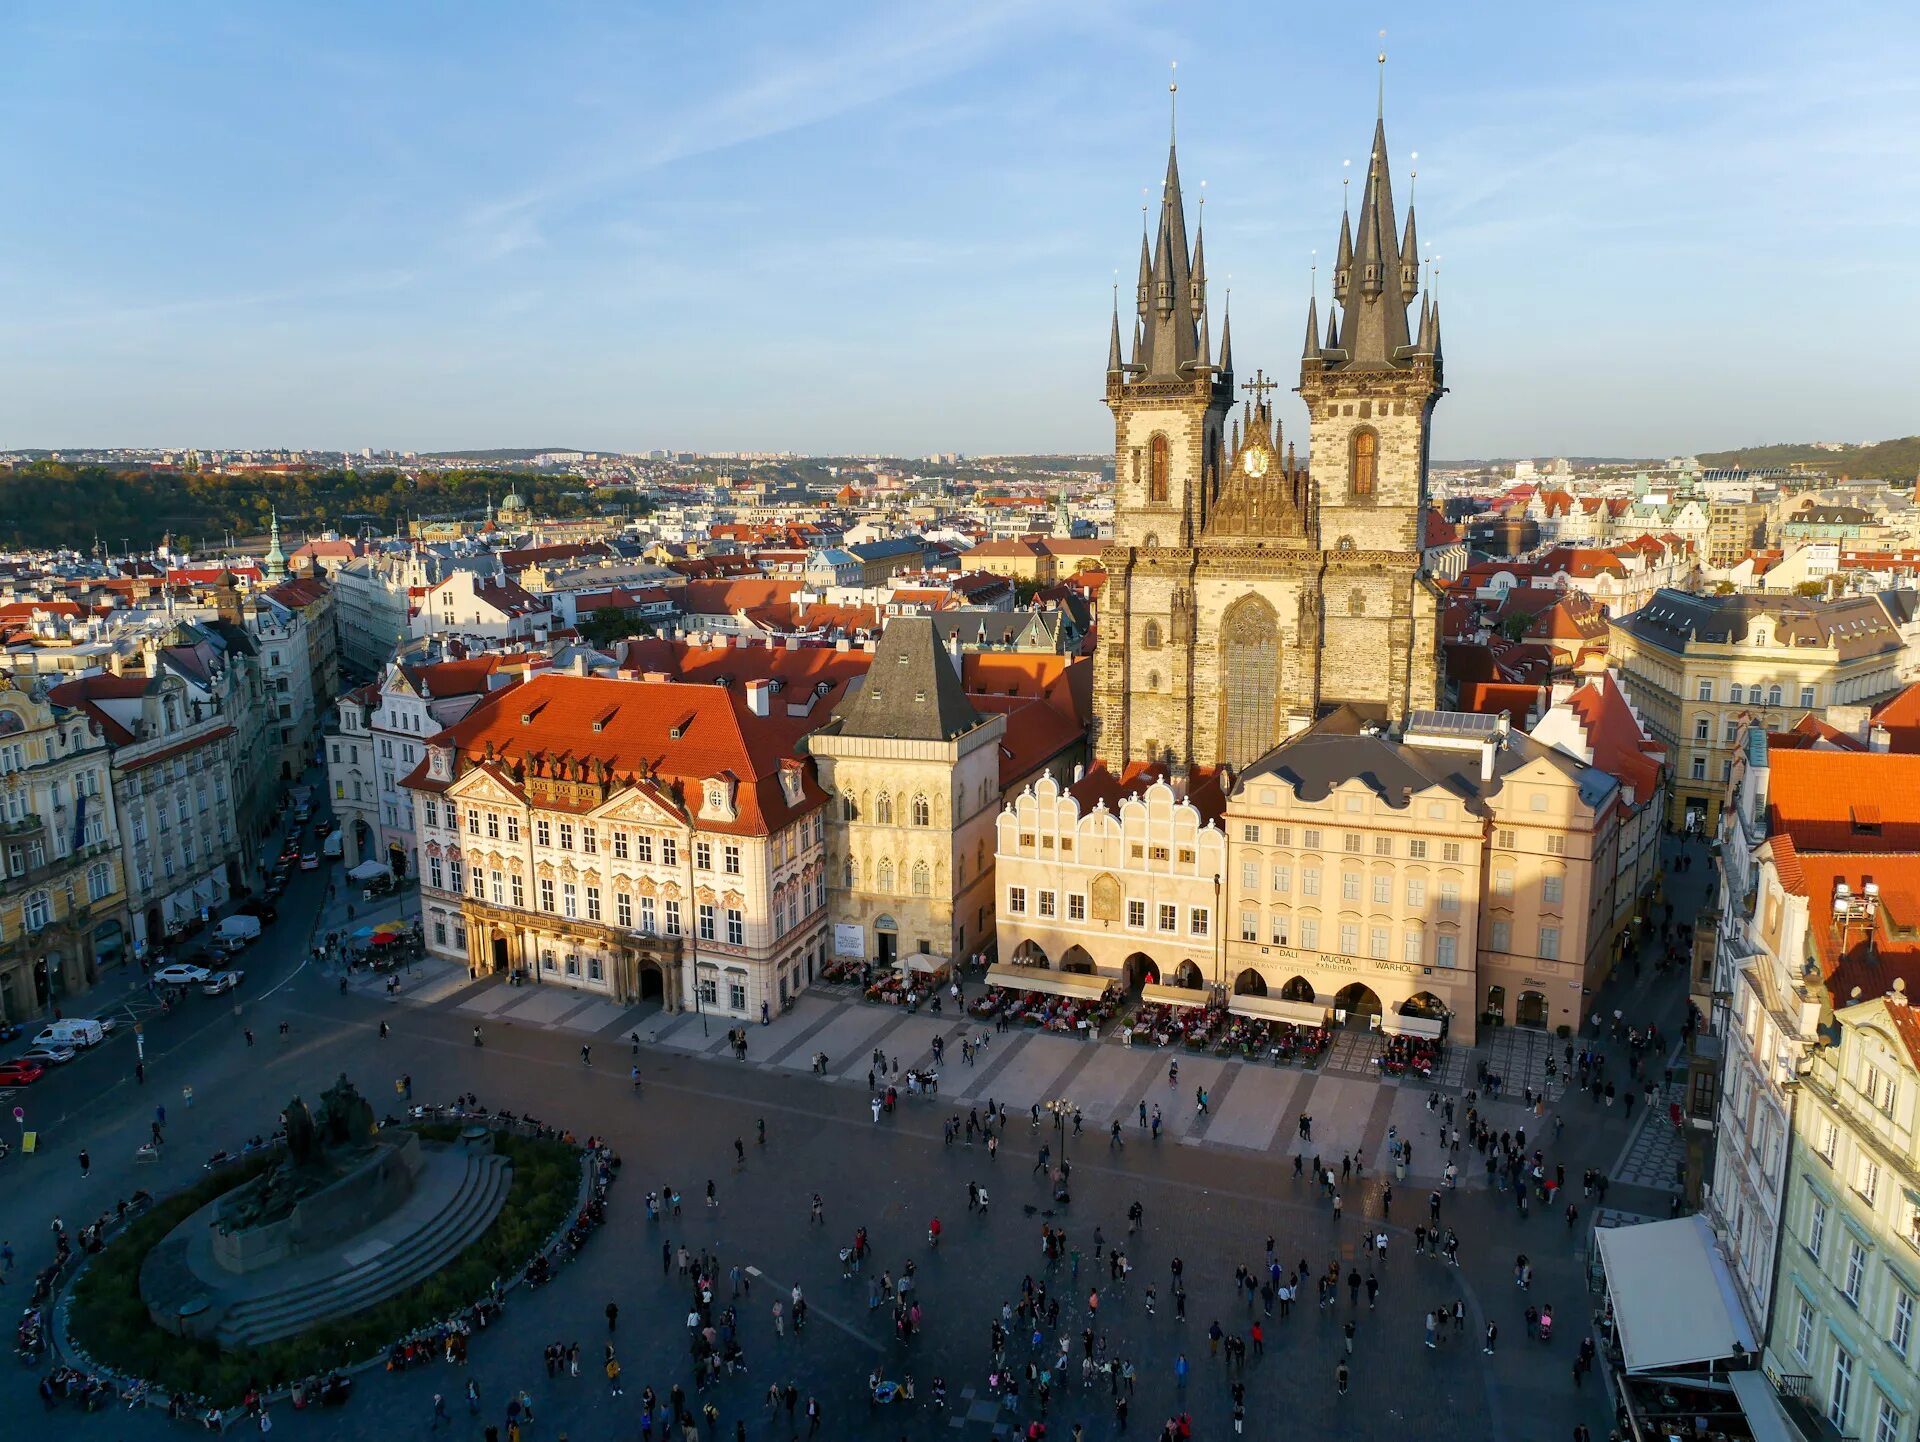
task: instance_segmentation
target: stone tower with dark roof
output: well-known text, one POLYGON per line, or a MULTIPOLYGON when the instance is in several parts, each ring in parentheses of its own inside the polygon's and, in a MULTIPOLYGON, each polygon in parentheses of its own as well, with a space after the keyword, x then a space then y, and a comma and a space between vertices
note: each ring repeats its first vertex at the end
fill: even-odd
POLYGON ((1387 720, 1437 704, 1439 592, 1421 572, 1429 417, 1441 392, 1438 307, 1423 304, 1417 325, 1407 315, 1420 283, 1414 216, 1397 225, 1382 120, 1377 122, 1358 221, 1343 216, 1334 289, 1324 340, 1311 298, 1298 388, 1311 420, 1311 461, 1296 461, 1266 396, 1275 387, 1256 374, 1244 416, 1229 423, 1235 380, 1226 323, 1217 361, 1209 350, 1203 238, 1189 252, 1177 163, 1170 150, 1158 222, 1142 240, 1131 360, 1125 359, 1117 310, 1109 329, 1105 396, 1116 422, 1114 535, 1107 551, 1094 694, 1096 753, 1107 762, 1244 767, 1332 704, 1346 703, 1387 720))

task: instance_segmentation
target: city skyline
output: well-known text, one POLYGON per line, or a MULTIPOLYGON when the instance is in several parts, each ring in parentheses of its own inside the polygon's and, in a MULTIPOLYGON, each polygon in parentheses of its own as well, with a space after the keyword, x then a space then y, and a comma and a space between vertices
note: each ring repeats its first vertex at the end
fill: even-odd
MULTIPOLYGON (((445 449, 540 445, 865 454, 1103 452, 1112 436, 1099 395, 1112 284, 1129 311, 1142 190, 1156 190, 1167 144, 1167 60, 1179 59, 1179 147, 1190 218, 1205 212, 1215 324, 1232 289, 1236 365, 1294 375, 1316 250, 1324 311, 1345 173, 1363 163, 1376 105, 1376 29, 1386 26, 1385 124, 1395 172, 1416 171, 1420 232, 1447 307, 1450 402, 1435 423, 1435 455, 1669 454, 1773 441, 1874 440, 1912 430, 1900 367, 1856 363, 1920 318, 1920 282, 1876 239, 1910 229, 1920 193, 1897 139, 1920 126, 1914 21, 1886 6, 1810 18, 1782 7, 1627 8, 1589 19, 1498 9, 1444 25, 1416 7, 1384 6, 1376 22, 1240 10, 1171 22, 1146 7, 984 5, 935 16, 823 7, 542 14, 346 11, 260 15, 205 5, 152 14, 103 5, 16 15, 6 23, 20 78, 0 109, 19 166, 15 225, 0 232, 0 446, 177 445, 445 449)), ((1287 395, 1279 418, 1304 442, 1301 409, 1287 395)))

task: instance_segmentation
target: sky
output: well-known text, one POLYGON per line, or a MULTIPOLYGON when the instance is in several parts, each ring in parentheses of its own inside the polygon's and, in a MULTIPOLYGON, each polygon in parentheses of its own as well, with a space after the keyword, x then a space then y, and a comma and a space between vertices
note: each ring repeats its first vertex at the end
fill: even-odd
MULTIPOLYGON (((1103 379, 1113 282, 1130 303, 1143 199, 1166 166, 1170 62, 1177 62, 1179 155, 1190 220, 1202 192, 1215 323, 1230 285, 1236 365, 1294 380, 1315 262, 1324 307, 1346 162, 1364 165, 1385 46, 1385 118, 1398 200, 1415 188, 1423 249, 1439 268, 1450 390, 1436 417, 1434 456, 1666 455, 1774 441, 1871 440, 1915 432, 1920 391, 1920 6, 1622 3, 1323 6, 1087 0, 757 4, 108 3, 16 1, 0 8, 0 447, 101 445, 794 450, 816 454, 1105 451, 1113 444, 1103 379)), ((1289 395, 1281 419, 1304 442, 1303 413, 1289 395)))

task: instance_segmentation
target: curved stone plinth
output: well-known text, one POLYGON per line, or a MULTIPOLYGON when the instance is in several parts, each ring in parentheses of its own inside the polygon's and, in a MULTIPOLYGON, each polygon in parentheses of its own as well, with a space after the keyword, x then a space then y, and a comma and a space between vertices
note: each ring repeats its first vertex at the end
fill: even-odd
POLYGON ((367 1226, 318 1238, 303 1227, 302 1251, 264 1260, 243 1273, 229 1270, 215 1254, 215 1227, 220 1199, 196 1211, 151 1250, 141 1270, 140 1290, 155 1324, 178 1334, 212 1340, 227 1348, 260 1345, 305 1331, 323 1322, 360 1311, 401 1292, 440 1269, 486 1230, 502 1207, 512 1183, 508 1159, 462 1145, 419 1142, 410 1169, 410 1190, 404 1201, 367 1226))

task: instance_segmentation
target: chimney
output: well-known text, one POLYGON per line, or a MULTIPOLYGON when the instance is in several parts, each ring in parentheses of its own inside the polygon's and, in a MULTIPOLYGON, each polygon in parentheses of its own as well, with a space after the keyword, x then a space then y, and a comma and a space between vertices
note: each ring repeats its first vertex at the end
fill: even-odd
POLYGON ((588 673, 588 666, 586 654, 582 651, 576 653, 573 659, 572 673, 576 676, 585 677, 588 673))
POLYGON ((1870 751, 1878 753, 1886 753, 1890 751, 1891 739, 1890 732, 1886 727, 1879 725, 1873 725, 1868 732, 1868 742, 1870 751))
POLYGON ((1490 783, 1493 778, 1495 761, 1499 743, 1493 740, 1482 742, 1481 753, 1481 780, 1483 784, 1490 783))
POLYGON ((746 695, 749 708, 755 716, 764 717, 769 716, 771 687, 766 679, 753 679, 746 683, 746 695))

